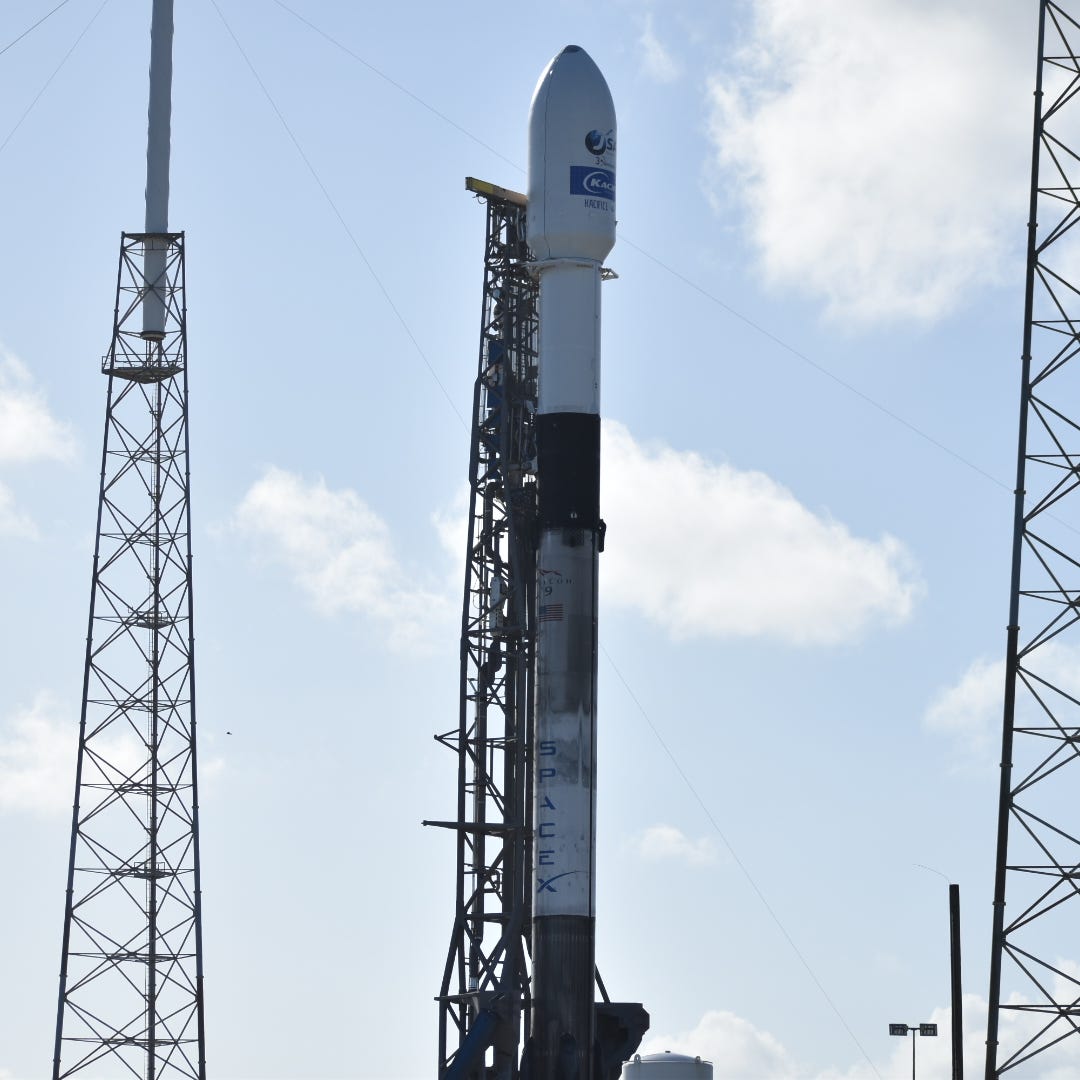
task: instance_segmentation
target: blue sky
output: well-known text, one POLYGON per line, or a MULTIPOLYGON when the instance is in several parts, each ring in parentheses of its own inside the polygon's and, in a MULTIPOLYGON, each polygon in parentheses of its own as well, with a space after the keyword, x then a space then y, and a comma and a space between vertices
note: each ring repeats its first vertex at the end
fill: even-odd
MULTIPOLYGON (((610 528, 602 566, 598 961, 615 998, 644 1001, 654 1020, 647 1046, 712 1056, 720 1077, 867 1078, 906 1075, 908 1045, 887 1036, 888 1022, 947 1021, 947 888, 937 871, 962 885, 969 1069, 980 1068, 996 811, 996 752, 1011 521, 1036 6, 971 0, 716 4, 625 0, 483 8, 424 3, 355 5, 325 0, 195 0, 177 5, 171 226, 186 230, 209 1065, 219 1080, 424 1077, 434 1069, 436 995, 452 917, 452 843, 418 823, 452 815, 455 761, 431 736, 454 725, 468 414, 477 347, 484 215, 462 186, 466 174, 522 189, 528 104, 538 73, 566 43, 585 46, 607 77, 619 117, 619 235, 603 300, 604 516, 610 528)), ((98 369, 110 332, 119 232, 142 227, 149 4, 73 0, 0 58, 0 527, 0 831, 6 884, 0 904, 0 1079, 43 1076, 50 1057, 105 382, 98 369)), ((0 49, 55 5, 44 0, 8 0, 0 14, 0 49)), ((920 1045, 920 1076, 947 1077, 947 1037, 920 1045)))

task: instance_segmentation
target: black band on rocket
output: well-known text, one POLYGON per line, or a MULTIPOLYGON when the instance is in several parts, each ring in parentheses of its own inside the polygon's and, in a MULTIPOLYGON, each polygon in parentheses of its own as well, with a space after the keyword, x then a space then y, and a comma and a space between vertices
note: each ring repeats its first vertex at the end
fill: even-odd
POLYGON ((563 412, 536 415, 536 434, 538 455, 539 523, 541 528, 569 527, 595 530, 599 527, 600 447, 600 416, 593 414, 563 412))

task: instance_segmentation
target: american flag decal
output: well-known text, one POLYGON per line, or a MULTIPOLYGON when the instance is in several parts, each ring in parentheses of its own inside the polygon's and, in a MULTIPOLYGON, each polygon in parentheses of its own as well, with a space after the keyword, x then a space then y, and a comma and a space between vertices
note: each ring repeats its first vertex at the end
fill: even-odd
POLYGON ((539 621, 563 621, 564 607, 563 603, 558 603, 551 603, 544 605, 539 605, 539 621))

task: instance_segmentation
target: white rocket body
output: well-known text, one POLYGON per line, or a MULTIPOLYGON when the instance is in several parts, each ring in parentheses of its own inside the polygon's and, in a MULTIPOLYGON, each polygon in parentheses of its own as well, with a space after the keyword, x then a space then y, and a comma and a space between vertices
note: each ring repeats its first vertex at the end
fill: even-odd
POLYGON ((530 111, 527 237, 539 274, 538 445, 539 539, 537 555, 536 716, 534 738, 533 1061, 540 1080, 563 1076, 589 1080, 592 1072, 594 1029, 597 598, 597 558, 602 535, 599 507, 600 282, 602 261, 614 245, 616 121, 611 95, 600 71, 585 51, 569 45, 548 65, 537 86, 530 111))

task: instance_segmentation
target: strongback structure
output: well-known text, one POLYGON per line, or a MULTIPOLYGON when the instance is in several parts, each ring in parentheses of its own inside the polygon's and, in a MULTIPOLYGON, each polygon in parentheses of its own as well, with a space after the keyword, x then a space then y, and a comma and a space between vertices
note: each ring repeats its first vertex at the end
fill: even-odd
POLYGON ((122 240, 113 339, 102 366, 108 385, 97 533, 93 569, 63 941, 53 1077, 204 1078, 204 1065, 189 493, 184 250, 183 234, 125 234, 122 240), (143 327, 144 255, 150 242, 165 250, 164 278, 157 283, 164 301, 163 329, 148 336, 143 327))
POLYGON ((1076 281, 1080 211, 1080 161, 1074 140, 1080 115, 1080 27, 1063 4, 1040 0, 1017 473, 1004 709, 987 1039, 986 1077, 1040 1075, 1065 1060, 1075 1063, 1080 1052, 1080 952, 1080 688, 1080 413, 1080 282, 1076 281))
POLYGON ((480 355, 472 409, 469 526, 461 638, 461 689, 458 727, 436 737, 457 755, 457 821, 426 823, 447 826, 456 832, 457 868, 454 923, 439 996, 439 1076, 447 1078, 516 1077, 522 1046, 529 1034, 528 934, 531 921, 531 784, 529 730, 532 713, 532 649, 535 506, 536 502, 534 428, 536 396, 537 285, 527 270, 525 197, 472 179, 466 184, 486 202, 487 215, 480 355))

